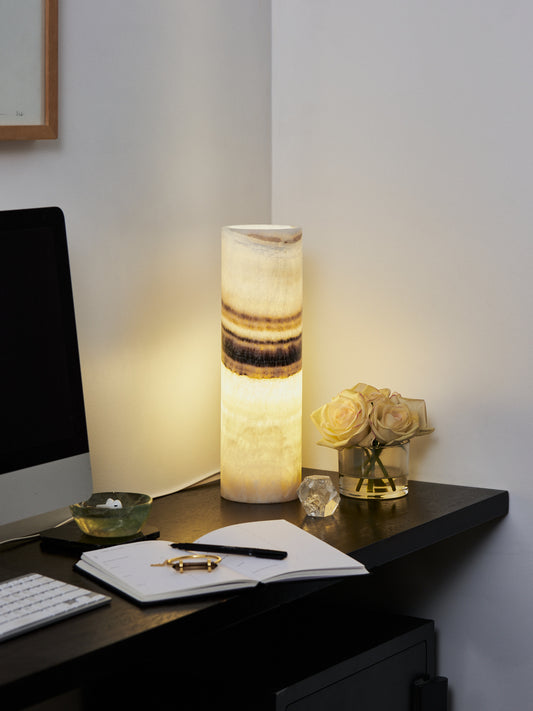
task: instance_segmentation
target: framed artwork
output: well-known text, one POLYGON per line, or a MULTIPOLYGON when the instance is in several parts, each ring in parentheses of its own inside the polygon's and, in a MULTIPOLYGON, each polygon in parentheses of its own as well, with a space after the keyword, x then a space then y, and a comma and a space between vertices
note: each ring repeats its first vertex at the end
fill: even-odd
POLYGON ((0 140, 28 140, 57 138, 58 132, 58 0, 0 0, 0 140))

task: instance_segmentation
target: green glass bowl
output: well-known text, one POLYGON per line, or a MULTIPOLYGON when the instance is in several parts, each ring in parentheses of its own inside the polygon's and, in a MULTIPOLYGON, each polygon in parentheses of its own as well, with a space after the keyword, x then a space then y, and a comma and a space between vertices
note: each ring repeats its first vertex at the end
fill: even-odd
POLYGON ((102 492, 94 494, 86 501, 71 505, 70 510, 74 519, 81 531, 87 535, 102 538, 128 537, 136 534, 140 531, 150 512, 152 504, 152 498, 146 494, 123 492, 102 492), (109 499, 118 500, 122 503, 122 508, 114 508, 102 507, 109 499))

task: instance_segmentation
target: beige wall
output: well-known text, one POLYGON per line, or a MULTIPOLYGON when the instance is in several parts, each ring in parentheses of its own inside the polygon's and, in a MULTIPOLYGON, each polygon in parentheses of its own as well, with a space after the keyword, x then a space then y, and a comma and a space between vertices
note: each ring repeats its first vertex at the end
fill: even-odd
POLYGON ((69 238, 95 489, 144 490, 155 494, 170 491, 219 468, 219 370, 220 366, 219 269, 220 227, 225 224, 270 220, 270 3, 264 0, 150 0, 60 1, 60 140, 49 142, 0 143, 0 209, 58 204, 65 212, 69 238))
POLYGON ((530 446, 532 424, 531 325, 533 102, 531 83, 533 5, 516 0, 467 3, 457 0, 359 2, 352 0, 273 0, 273 220, 301 223, 304 235, 304 465, 336 468, 335 452, 315 445, 318 438, 308 414, 342 389, 362 381, 425 399, 435 434, 412 442, 412 476, 422 480, 510 489, 512 512, 506 521, 472 541, 465 537, 454 548, 436 551, 392 579, 387 603, 438 620, 441 672, 450 677, 455 711, 518 709, 531 705, 531 690, 525 670, 533 668, 533 626, 528 592, 533 588, 533 539, 530 446))

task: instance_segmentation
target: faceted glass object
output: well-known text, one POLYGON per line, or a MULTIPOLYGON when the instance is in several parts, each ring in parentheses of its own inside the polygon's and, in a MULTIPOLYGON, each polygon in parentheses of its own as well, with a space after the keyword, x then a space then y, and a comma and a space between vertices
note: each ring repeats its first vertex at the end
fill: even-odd
POLYGON ((303 506, 305 511, 308 516, 319 517, 326 517, 334 514, 340 501, 340 497, 330 477, 326 475, 309 475, 303 480, 298 489, 298 497, 303 506))

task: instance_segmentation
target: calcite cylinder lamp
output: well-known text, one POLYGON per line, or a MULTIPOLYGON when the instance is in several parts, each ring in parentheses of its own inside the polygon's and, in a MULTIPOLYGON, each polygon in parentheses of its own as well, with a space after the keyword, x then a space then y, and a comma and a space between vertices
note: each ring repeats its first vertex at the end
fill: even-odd
POLYGON ((222 339, 221 392, 221 493, 224 498, 235 501, 253 503, 273 503, 295 499, 301 479, 302 375, 302 230, 287 226, 251 225, 222 228, 221 273, 221 317, 222 339))

